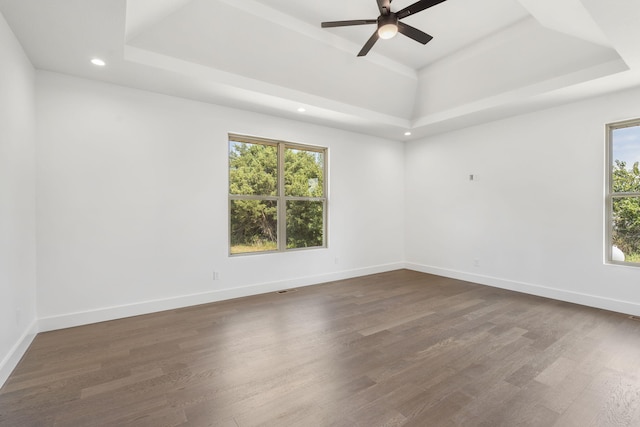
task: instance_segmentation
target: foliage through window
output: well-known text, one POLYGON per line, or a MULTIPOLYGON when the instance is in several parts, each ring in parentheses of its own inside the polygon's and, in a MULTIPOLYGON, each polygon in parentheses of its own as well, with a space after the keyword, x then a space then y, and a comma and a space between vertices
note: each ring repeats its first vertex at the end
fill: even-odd
POLYGON ((326 149, 273 140, 229 134, 229 192, 230 254, 251 253, 326 246, 326 218, 327 206, 326 183, 326 149))
POLYGON ((609 169, 608 178, 608 239, 607 249, 609 262, 618 263, 630 263, 640 265, 640 123, 640 119, 611 124, 607 126, 608 134, 609 169))

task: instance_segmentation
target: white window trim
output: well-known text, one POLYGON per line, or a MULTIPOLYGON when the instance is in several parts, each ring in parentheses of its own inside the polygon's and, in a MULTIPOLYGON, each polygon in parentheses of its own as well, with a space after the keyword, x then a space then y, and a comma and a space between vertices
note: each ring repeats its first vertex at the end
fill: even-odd
POLYGON ((610 123, 605 126, 606 132, 606 186, 605 201, 606 205, 605 210, 605 246, 604 251, 606 264, 634 267, 640 267, 640 263, 613 260, 613 201, 615 198, 628 197, 640 197, 640 192, 613 193, 613 188, 613 137, 613 130, 631 127, 640 126, 640 118, 636 118, 610 123))

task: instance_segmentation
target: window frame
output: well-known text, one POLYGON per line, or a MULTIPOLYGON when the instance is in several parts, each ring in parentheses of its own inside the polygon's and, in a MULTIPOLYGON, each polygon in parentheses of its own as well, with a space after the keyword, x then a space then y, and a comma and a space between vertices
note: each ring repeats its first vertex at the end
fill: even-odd
POLYGON ((323 249, 328 247, 328 147, 297 143, 293 142, 233 133, 228 133, 227 164, 228 218, 228 249, 230 257, 264 254, 282 253, 296 251, 323 249), (238 195, 230 193, 230 151, 232 142, 267 145, 277 147, 277 195, 273 196, 265 195, 238 195), (248 200, 275 201, 277 205, 277 248, 272 250, 238 253, 232 253, 231 238, 231 209, 233 200, 248 200), (322 153, 323 157, 323 197, 285 196, 285 154, 287 149, 301 150, 322 153), (287 248, 287 201, 314 201, 323 203, 323 216, 322 245, 302 248, 287 248))
POLYGON ((619 198, 640 197, 640 192, 614 192, 613 189, 613 132, 616 130, 631 127, 640 127, 640 118, 635 118, 609 123, 605 125, 606 135, 606 196, 605 235, 605 264, 628 266, 631 267, 640 267, 640 263, 625 261, 618 261, 613 259, 613 200, 619 198))

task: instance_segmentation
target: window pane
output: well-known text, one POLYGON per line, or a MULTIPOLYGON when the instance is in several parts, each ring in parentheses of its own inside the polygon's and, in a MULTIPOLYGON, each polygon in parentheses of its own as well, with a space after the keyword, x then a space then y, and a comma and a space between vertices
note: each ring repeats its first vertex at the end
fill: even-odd
POLYGON ((277 201, 249 200, 231 200, 230 213, 230 228, 231 254, 277 250, 277 201))
POLYGON ((268 195, 272 196, 277 195, 277 147, 269 145, 245 143, 242 142, 230 141, 229 160, 229 187, 230 194, 237 195, 268 195))
POLYGON ((285 152, 285 195, 293 197, 324 197, 324 154, 321 152, 287 148, 285 152))
POLYGON ((324 216, 323 212, 324 208, 324 203, 320 201, 287 201, 287 249, 323 246, 323 242, 324 216))
POLYGON ((640 197, 617 197, 613 199, 613 215, 612 244, 616 247, 624 254, 624 261, 636 263, 640 263, 640 197))
POLYGON ((638 165, 640 161, 640 126, 632 126, 612 130, 612 182, 613 192, 640 192, 640 174, 638 169, 638 165))

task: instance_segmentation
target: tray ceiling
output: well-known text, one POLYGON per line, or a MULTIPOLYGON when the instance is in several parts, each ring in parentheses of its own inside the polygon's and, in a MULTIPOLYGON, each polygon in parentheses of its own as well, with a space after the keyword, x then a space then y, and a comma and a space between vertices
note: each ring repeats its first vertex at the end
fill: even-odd
MULTIPOLYGON (((630 0, 613 3, 589 0, 449 0, 406 19, 409 24, 435 36, 426 47, 402 36, 378 42, 366 58, 355 57, 376 26, 320 29, 321 21, 374 18, 378 15, 375 0, 306 2, 281 0, 0 0, 0 9, 36 68, 316 123, 398 140, 428 135, 628 87, 640 85, 640 56, 634 42, 640 39, 640 3, 630 0), (88 60, 97 56, 105 58, 108 66, 97 70, 88 60), (300 106, 307 110, 303 115, 297 111, 300 106), (407 129, 414 135, 405 138, 407 129)), ((391 4, 394 11, 410 5, 413 1, 397 0, 391 4)))

